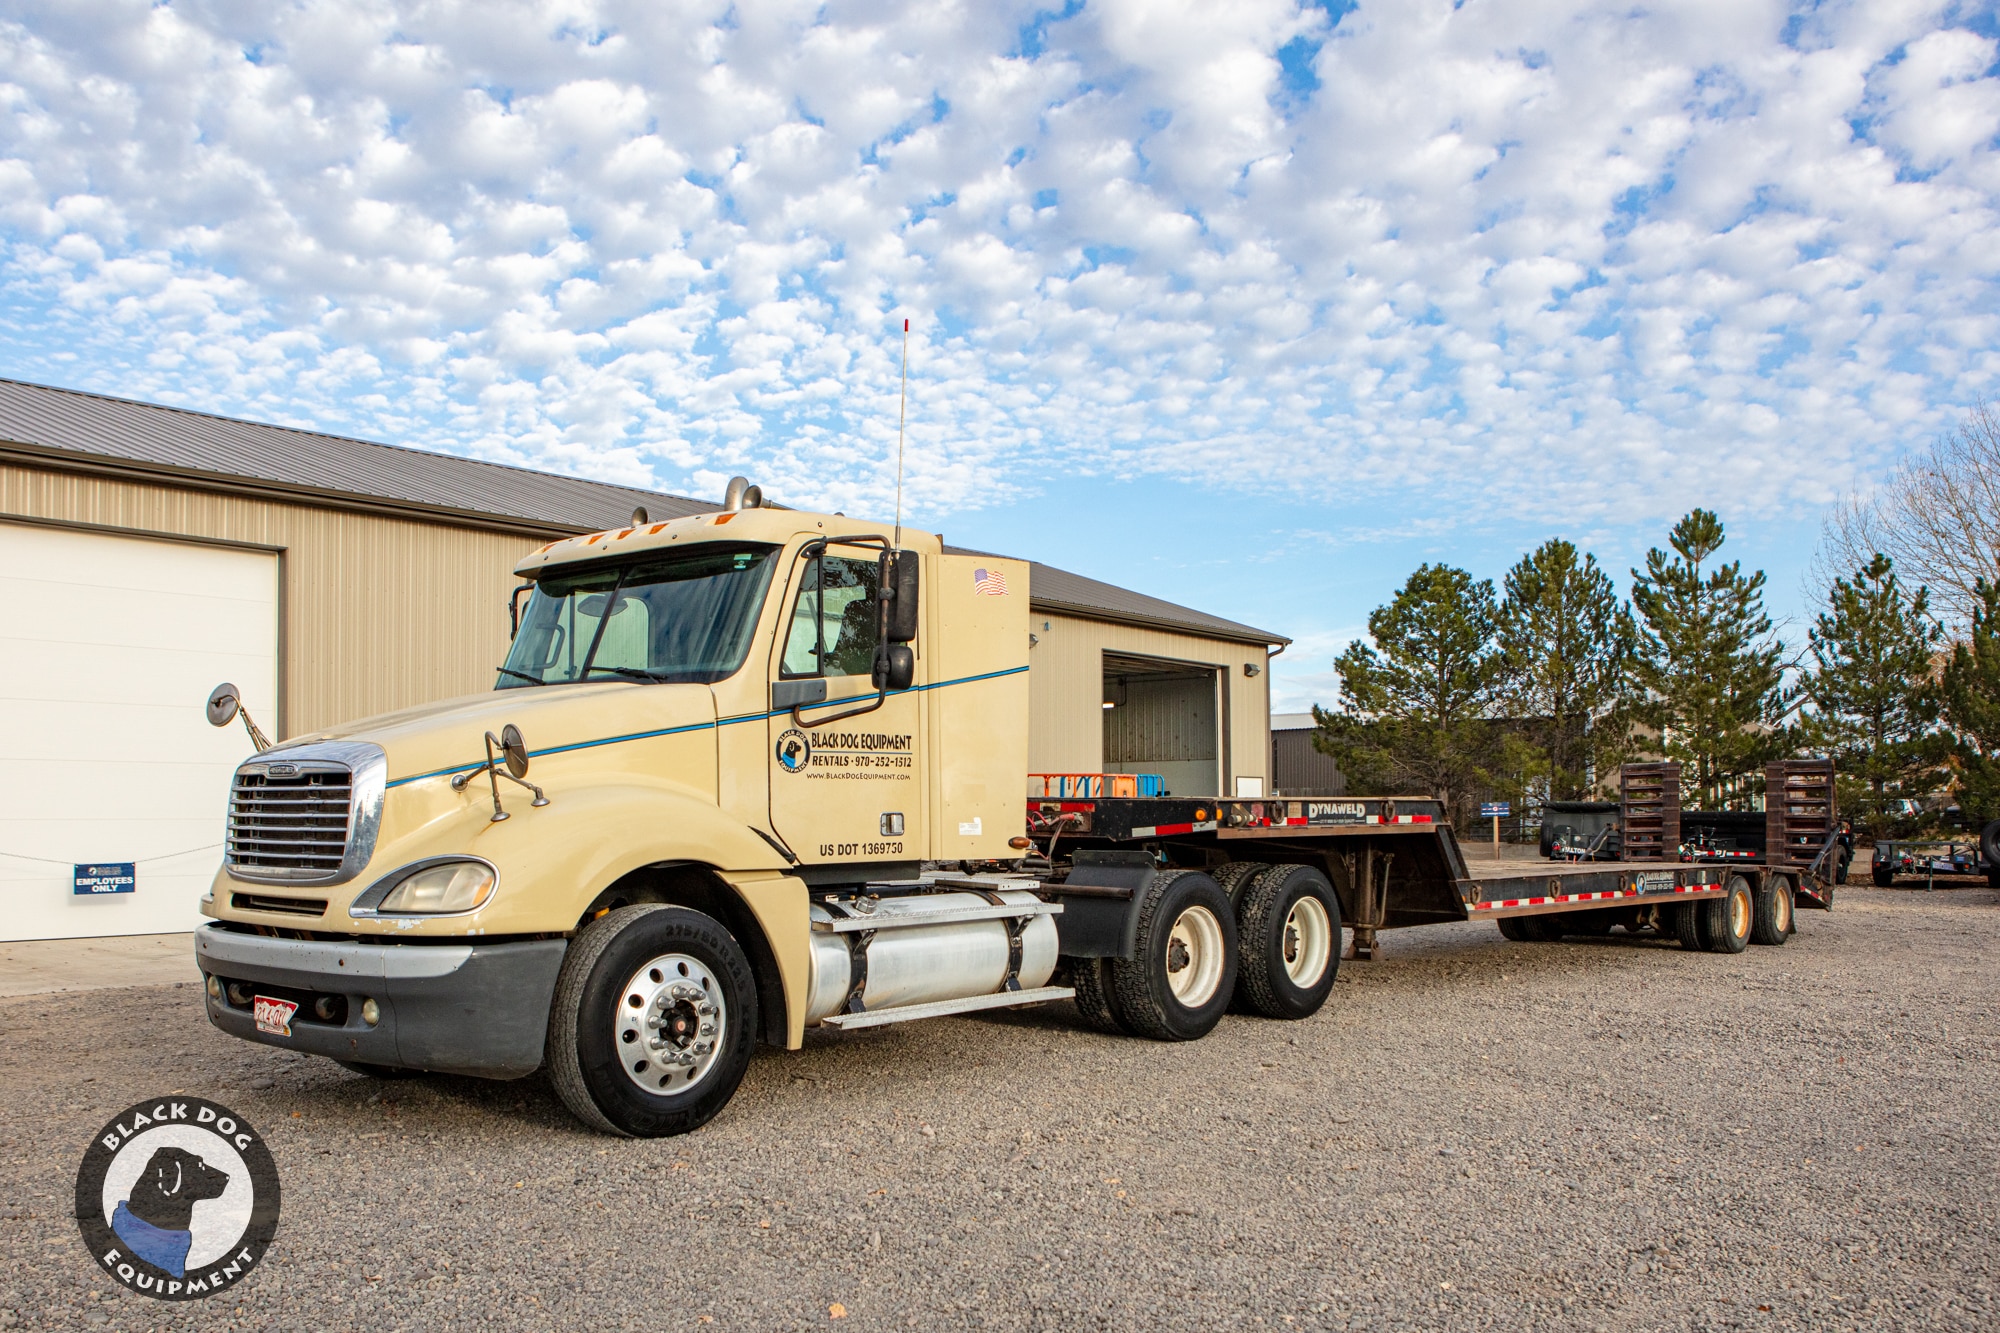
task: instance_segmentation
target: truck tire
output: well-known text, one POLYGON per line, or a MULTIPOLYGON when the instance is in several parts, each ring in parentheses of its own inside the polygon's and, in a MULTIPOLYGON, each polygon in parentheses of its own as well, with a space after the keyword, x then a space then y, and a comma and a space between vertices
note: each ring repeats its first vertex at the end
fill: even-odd
POLYGON ((1788 941, 1794 926, 1794 905, 1790 883, 1781 875, 1766 875, 1754 895, 1754 921, 1750 941, 1760 945, 1783 945, 1788 941))
POLYGON ((1205 1036, 1221 1019, 1234 993, 1238 950, 1235 914, 1225 893, 1208 874, 1187 870, 1164 870, 1153 874, 1139 901, 1134 957, 1111 961, 1111 1002, 1118 1019, 1132 1034, 1158 1040, 1187 1041, 1205 1036))
POLYGON ((1697 905, 1701 918, 1700 931, 1704 945, 1711 952, 1734 954, 1741 953, 1749 943, 1755 919, 1754 897, 1747 878, 1738 874, 1727 879, 1723 896, 1703 901, 1697 905))
POLYGON ((547 1046, 548 1075, 566 1107, 584 1123, 606 1133, 638 1137, 661 1137, 689 1132, 706 1123, 728 1103, 746 1071, 758 1029, 756 985, 747 958, 730 931, 706 914, 679 907, 640 903, 618 908, 592 922, 574 938, 560 972, 552 1005, 547 1046))
POLYGON ((1529 934, 1526 926, 1527 918, 1517 917, 1500 917, 1495 919, 1495 925, 1504 938, 1512 942, 1530 942, 1534 938, 1529 934))
POLYGON ((1984 825, 1980 837, 1980 853, 1986 864, 1989 884, 2000 888, 2000 819, 1995 819, 1984 825))
POLYGON ((1268 863, 1256 862, 1230 862, 1218 867, 1211 868, 1209 874, 1229 898, 1232 904, 1240 907, 1249 882, 1272 867, 1268 863))
POLYGON ((1560 939, 1560 931, 1549 914, 1528 916, 1516 916, 1497 918, 1495 923, 1505 939, 1515 942, 1552 942, 1560 939))
POLYGON ((1070 960, 1071 983, 1075 992, 1074 1001, 1086 1025, 1099 1032, 1117 1035, 1131 1035, 1118 1017, 1111 1002, 1110 960, 1102 958, 1075 958, 1070 960))
POLYGON ((1701 909, 1704 904, 1699 902, 1686 902, 1670 905, 1664 909, 1666 916, 1662 926, 1665 931, 1674 935, 1683 948, 1690 951, 1700 951, 1706 947, 1701 930, 1701 909))
POLYGON ((1871 867, 1871 877, 1876 887, 1883 888, 1889 888, 1893 886, 1895 878, 1893 865, 1883 864, 1876 864, 1871 867))
POLYGON ((1237 910, 1239 956, 1235 996, 1243 1006, 1268 1018, 1294 1020, 1310 1017, 1323 1006, 1335 982, 1341 937, 1339 903, 1331 885, 1320 871, 1301 865, 1280 865, 1253 879, 1243 893, 1237 910))

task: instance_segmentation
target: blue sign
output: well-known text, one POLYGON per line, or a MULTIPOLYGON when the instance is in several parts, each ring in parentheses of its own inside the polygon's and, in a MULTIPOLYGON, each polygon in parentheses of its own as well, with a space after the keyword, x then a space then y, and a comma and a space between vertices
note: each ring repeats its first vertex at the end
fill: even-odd
POLYGON ((1510 815, 1510 802, 1498 802, 1496 803, 1483 803, 1480 808, 1480 816, 1485 817, 1504 817, 1510 815))
POLYGON ((101 864, 78 864, 73 867, 73 895, 92 895, 130 893, 135 891, 136 863, 105 863, 101 864))

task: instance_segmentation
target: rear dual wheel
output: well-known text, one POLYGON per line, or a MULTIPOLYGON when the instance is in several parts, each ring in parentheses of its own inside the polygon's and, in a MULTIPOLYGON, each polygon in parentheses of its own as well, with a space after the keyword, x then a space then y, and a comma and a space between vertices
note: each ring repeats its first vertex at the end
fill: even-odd
POLYGON ((1196 1040, 1210 1032, 1226 1011, 1238 977, 1236 915, 1227 893, 1206 873, 1187 870, 1166 870, 1155 873, 1141 891, 1133 954, 1131 958, 1071 958, 1071 981, 1080 1015, 1093 1029, 1169 1041, 1196 1040))
POLYGON ((1318 871, 1303 865, 1274 865, 1249 881, 1238 902, 1239 969, 1235 995, 1248 1008, 1268 1018, 1294 1020, 1310 1017, 1323 1006, 1336 979, 1341 926, 1338 900, 1328 880, 1318 871))
POLYGON ((1768 875, 1754 892, 1754 919, 1750 941, 1760 945, 1784 945, 1794 929, 1794 903, 1790 882, 1780 876, 1768 875))
POLYGON ((1699 945, 1711 952, 1734 954, 1743 952, 1751 939, 1757 915, 1755 898, 1747 878, 1738 874, 1729 878, 1722 896, 1692 903, 1697 919, 1699 945))

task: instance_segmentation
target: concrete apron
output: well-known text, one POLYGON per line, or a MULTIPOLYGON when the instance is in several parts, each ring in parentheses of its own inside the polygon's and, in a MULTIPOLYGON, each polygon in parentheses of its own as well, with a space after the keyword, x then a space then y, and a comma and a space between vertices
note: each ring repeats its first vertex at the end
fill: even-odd
POLYGON ((199 981, 191 932, 117 937, 0 942, 0 997, 99 989, 165 985, 199 981))

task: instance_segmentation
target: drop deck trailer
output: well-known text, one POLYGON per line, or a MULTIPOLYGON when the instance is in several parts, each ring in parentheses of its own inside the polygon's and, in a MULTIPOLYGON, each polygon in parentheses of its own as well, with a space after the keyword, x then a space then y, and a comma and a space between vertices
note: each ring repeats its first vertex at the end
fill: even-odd
POLYGON ((1839 834, 1823 809, 1821 835, 1802 862, 1765 860, 1683 864, 1659 859, 1581 862, 1469 860, 1434 799, 1224 800, 1125 798, 1092 800, 1029 800, 1029 827, 1050 897, 1063 906, 1059 927, 1065 957, 1129 955, 1133 925, 1124 904, 1148 872, 1161 865, 1207 871, 1238 905, 1239 931, 1251 928, 1241 902, 1243 889, 1269 867, 1307 867, 1329 881, 1338 904, 1338 921, 1352 931, 1349 959, 1377 957, 1380 931, 1446 922, 1489 919, 1511 940, 1553 940, 1569 935, 1654 931, 1691 949, 1738 953, 1749 943, 1782 945, 1795 930, 1794 908, 1831 910, 1839 834))

